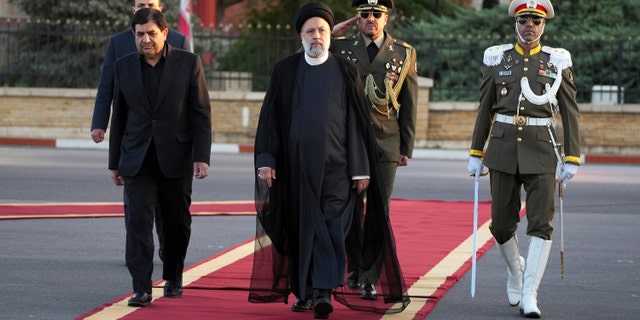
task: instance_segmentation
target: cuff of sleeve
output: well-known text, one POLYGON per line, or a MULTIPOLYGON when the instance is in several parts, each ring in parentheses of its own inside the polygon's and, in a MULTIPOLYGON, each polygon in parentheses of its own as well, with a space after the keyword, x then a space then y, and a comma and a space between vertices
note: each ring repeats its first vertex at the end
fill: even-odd
POLYGON ((276 160, 271 154, 265 153, 261 153, 256 156, 255 165, 256 163, 256 168, 268 167, 272 168, 276 168, 276 160))
POLYGON ((565 162, 572 163, 578 165, 582 164, 581 163, 581 161, 580 157, 572 156, 566 156, 565 158, 565 162))
POLYGON ((482 158, 484 154, 482 150, 471 149, 470 151, 470 155, 476 157, 482 158))

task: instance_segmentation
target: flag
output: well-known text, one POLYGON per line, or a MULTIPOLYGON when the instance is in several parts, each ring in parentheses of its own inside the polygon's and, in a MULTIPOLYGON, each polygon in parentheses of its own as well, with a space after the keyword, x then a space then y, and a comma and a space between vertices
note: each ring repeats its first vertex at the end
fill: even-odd
POLYGON ((193 43, 191 23, 191 19, 192 7, 191 0, 181 0, 180 8, 179 27, 179 32, 185 35, 189 43, 190 51, 194 52, 193 43))

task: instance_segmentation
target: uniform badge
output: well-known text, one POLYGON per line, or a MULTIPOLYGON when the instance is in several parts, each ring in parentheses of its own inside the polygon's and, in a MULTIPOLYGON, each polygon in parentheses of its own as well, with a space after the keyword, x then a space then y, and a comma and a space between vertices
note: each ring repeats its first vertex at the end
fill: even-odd
POLYGON ((388 51, 389 50, 390 51, 394 51, 394 49, 393 45, 389 45, 388 51))
POLYGON ((499 76, 509 76, 513 73, 509 70, 502 70, 504 71, 499 71, 499 76))
POLYGON ((554 79, 557 77, 557 73, 555 73, 549 70, 539 70, 539 71, 538 75, 554 79))
POLYGON ((500 92, 501 96, 506 96, 508 92, 507 88, 503 87, 500 92))
POLYGON ((508 70, 509 69, 514 65, 510 64, 506 64, 502 66, 504 67, 504 68, 508 70))

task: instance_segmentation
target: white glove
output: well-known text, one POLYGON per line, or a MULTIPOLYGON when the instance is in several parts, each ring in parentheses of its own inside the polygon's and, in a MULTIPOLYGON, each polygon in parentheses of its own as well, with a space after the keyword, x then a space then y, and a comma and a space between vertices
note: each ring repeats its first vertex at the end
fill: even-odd
POLYGON ((469 158, 468 167, 468 172, 473 175, 478 177, 481 173, 483 166, 481 158, 480 158, 472 156, 469 158))
POLYGON ((565 163, 563 167, 562 171, 558 178, 558 180, 565 184, 577 173, 579 166, 569 163, 565 163))

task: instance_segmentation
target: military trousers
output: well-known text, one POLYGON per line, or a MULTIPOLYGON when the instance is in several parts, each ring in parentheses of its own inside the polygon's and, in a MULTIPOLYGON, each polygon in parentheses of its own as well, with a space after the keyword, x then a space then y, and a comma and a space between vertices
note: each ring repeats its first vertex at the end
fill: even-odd
POLYGON ((554 174, 511 174, 491 169, 490 174, 491 198, 492 198, 491 211, 492 221, 490 225, 490 231, 499 244, 503 244, 513 237, 517 229, 517 223, 520 222, 521 195, 523 188, 526 195, 525 201, 527 224, 527 235, 534 236, 547 240, 551 240, 553 229, 551 222, 554 216, 555 205, 554 196, 556 183, 554 174))

